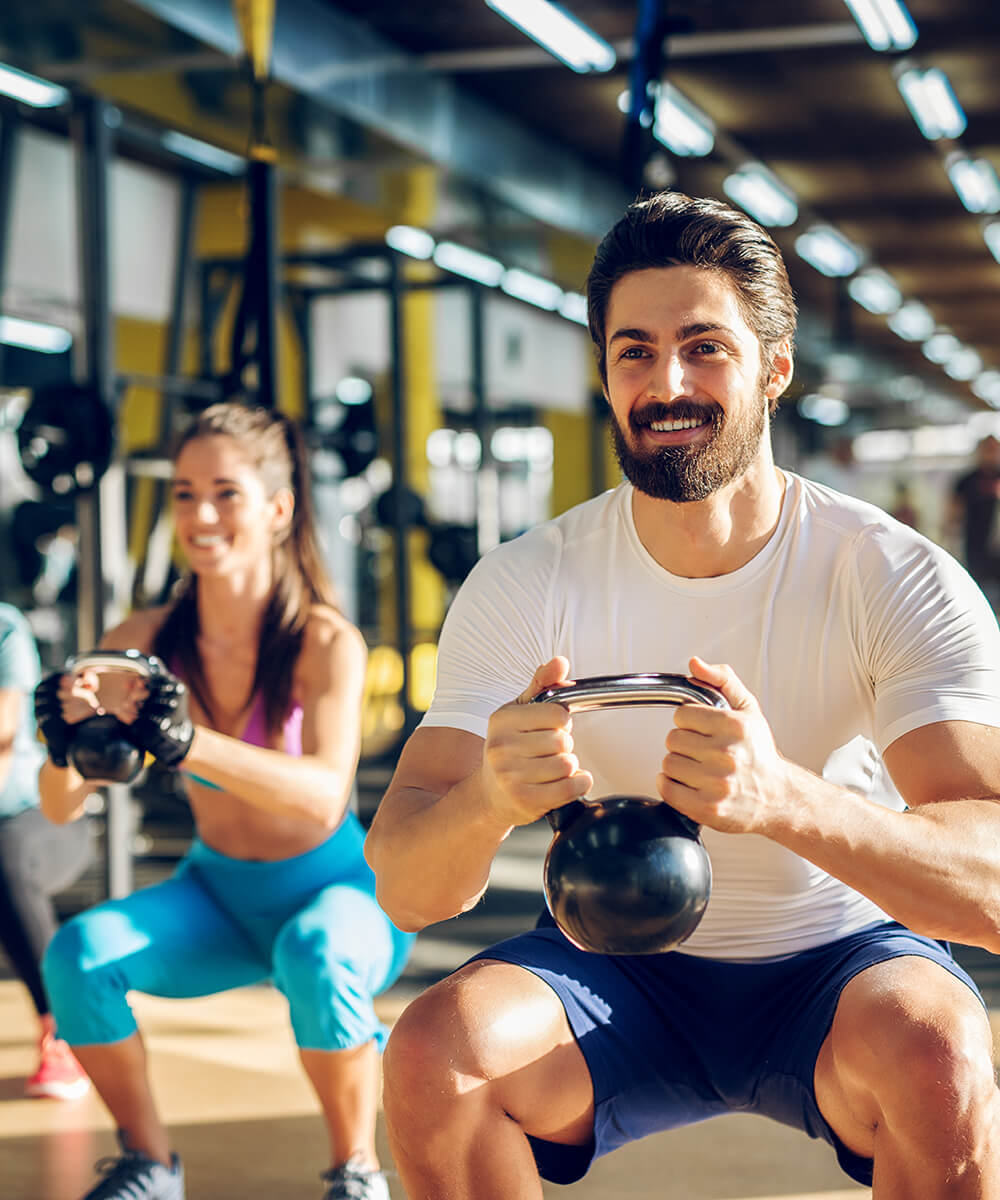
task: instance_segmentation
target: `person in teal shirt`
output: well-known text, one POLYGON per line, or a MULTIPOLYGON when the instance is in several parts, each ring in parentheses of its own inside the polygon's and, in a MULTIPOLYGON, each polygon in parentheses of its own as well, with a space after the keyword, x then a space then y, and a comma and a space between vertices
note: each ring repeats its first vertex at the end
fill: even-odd
POLYGON ((39 810, 38 772, 47 755, 37 736, 30 696, 40 677, 39 655, 32 631, 20 610, 0 602, 0 946, 28 990, 39 1020, 39 1064, 25 1085, 28 1096, 75 1100, 90 1090, 88 1078, 64 1041, 58 1038, 40 971, 41 959, 58 925, 52 897, 75 881, 90 862, 92 841, 88 821, 62 827, 49 822, 39 810))

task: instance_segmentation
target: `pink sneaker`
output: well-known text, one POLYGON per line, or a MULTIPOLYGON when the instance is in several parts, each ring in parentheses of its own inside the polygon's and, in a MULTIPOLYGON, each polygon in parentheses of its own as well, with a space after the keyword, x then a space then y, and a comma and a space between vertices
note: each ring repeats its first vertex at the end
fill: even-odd
POLYGON ((43 1030, 39 1045, 39 1066, 33 1075, 26 1081, 25 1094, 30 1097, 69 1100, 79 1099, 89 1091, 91 1085, 88 1077, 66 1042, 55 1036, 52 1017, 42 1018, 43 1030))

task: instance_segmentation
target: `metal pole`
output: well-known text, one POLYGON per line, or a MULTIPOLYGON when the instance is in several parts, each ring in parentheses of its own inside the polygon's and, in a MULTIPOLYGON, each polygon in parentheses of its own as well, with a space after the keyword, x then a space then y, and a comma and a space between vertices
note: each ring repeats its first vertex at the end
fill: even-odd
POLYGON ((408 545, 408 528, 404 519, 404 498, 408 480, 407 447, 407 410, 403 294, 399 259, 392 253, 389 257, 390 350, 391 358, 393 488, 396 494, 394 508, 394 577, 396 588, 396 610, 397 641, 403 664, 403 683, 402 704, 404 715, 404 731, 407 735, 416 725, 416 716, 410 693, 412 632, 410 616, 411 596, 408 545))
MULTIPOLYGON (((7 248, 12 202, 14 167, 19 129, 18 120, 12 113, 4 113, 0 123, 0 312, 4 295, 7 248)), ((3 381, 3 343, 0 343, 0 385, 3 381)))
POLYGON ((478 285, 472 284, 469 289, 470 308, 471 380, 474 425, 481 444, 481 459, 476 481, 477 547, 481 557, 500 543, 499 498, 499 480, 491 443, 491 422, 487 393, 485 354, 485 309, 484 290, 478 285))
POLYGON ((248 315, 255 322, 258 401, 265 406, 276 407, 278 398, 278 365, 277 320, 280 287, 277 245, 277 196, 276 169, 273 161, 251 160, 248 173, 251 230, 250 245, 256 262, 251 276, 256 280, 255 309, 248 315))
MULTIPOLYGON (((110 282, 109 216, 109 174, 112 149, 110 106, 98 97, 78 97, 70 123, 77 156, 77 197, 83 336, 79 339, 75 364, 77 379, 89 384, 112 413, 117 416, 110 282)), ((124 553, 124 513, 120 466, 114 465, 99 487, 79 495, 76 506, 78 530, 78 597, 77 642, 81 650, 96 647, 105 628, 120 617, 124 598, 104 581, 115 581, 115 570, 105 574, 112 553, 124 553), (113 533, 117 521, 119 537, 113 533)), ((118 897, 133 891, 129 790, 124 784, 107 787, 105 865, 105 879, 108 896, 118 897)))

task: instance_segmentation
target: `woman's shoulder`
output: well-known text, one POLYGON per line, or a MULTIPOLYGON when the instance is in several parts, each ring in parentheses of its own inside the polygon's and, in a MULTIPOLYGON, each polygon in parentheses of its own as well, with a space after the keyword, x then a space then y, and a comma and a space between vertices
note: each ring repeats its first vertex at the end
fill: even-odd
POLYGON ((165 605, 148 609, 135 611, 117 625, 105 632, 101 639, 101 647, 105 649, 134 649, 146 654, 151 654, 156 637, 170 610, 170 606, 165 605))
POLYGON ((366 647, 363 636, 358 628, 346 617, 333 607, 321 604, 313 604, 310 608, 303 631, 302 658, 306 657, 310 653, 336 649, 340 652, 359 652, 366 654, 366 647))

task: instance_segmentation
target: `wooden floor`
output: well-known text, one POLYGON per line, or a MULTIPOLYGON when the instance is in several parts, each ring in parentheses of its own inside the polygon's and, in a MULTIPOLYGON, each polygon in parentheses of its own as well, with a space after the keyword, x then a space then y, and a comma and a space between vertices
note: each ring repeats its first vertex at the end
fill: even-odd
MULTIPOLYGON (((194 1001, 165 1001, 137 995, 133 1000, 149 1046, 154 1088, 185 1164, 188 1200, 319 1200, 324 1190, 317 1177, 325 1165, 325 1140, 314 1099, 302 1075, 290 1037, 284 999, 271 988, 261 986, 194 1001)), ((756 1117, 734 1116, 649 1139, 598 1163, 586 1179, 570 1188, 546 1187, 545 1196, 581 1200, 856 1200, 871 1193, 848 1185, 827 1147, 756 1117)), ((95 1096, 69 1103, 22 1098, 23 1081, 33 1067, 34 1040, 33 1017, 23 988, 12 980, 0 983, 0 1195, 5 1200, 78 1200, 93 1182, 95 1159, 115 1152, 112 1125, 95 1096)), ((393 1200, 406 1196, 391 1170, 391 1158, 380 1126, 379 1141, 393 1200)), ((392 1021, 406 995, 389 993, 382 1004, 382 1018, 392 1021)))
MULTIPOLYGON (((282 996, 266 985, 199 1000, 169 1001, 133 995, 133 1002, 149 1048, 154 1090, 185 1165, 189 1200, 320 1200, 324 1191, 318 1175, 326 1166, 326 1144, 317 1105, 299 1067, 282 996)), ((546 1185, 545 1199, 586 1200, 863 1200, 872 1194, 843 1176, 828 1145, 753 1115, 734 1115, 644 1140, 598 1162, 584 1180, 568 1188, 546 1185)), ((24 988, 10 977, 0 979, 0 1200, 78 1200, 94 1182, 94 1160, 116 1151, 111 1123, 95 1096, 71 1103, 24 1099, 23 1084, 34 1065, 34 1020, 24 988)), ((531 923, 539 907, 539 861, 548 831, 517 831, 498 859, 486 899, 471 913, 421 934, 400 983, 378 1001, 381 1018, 390 1024, 414 996, 478 949, 531 923)), ((1000 1011, 997 960, 981 955, 977 977, 996 1013, 1000 1011)), ((393 1200, 404 1200, 379 1120, 378 1138, 393 1200)))

